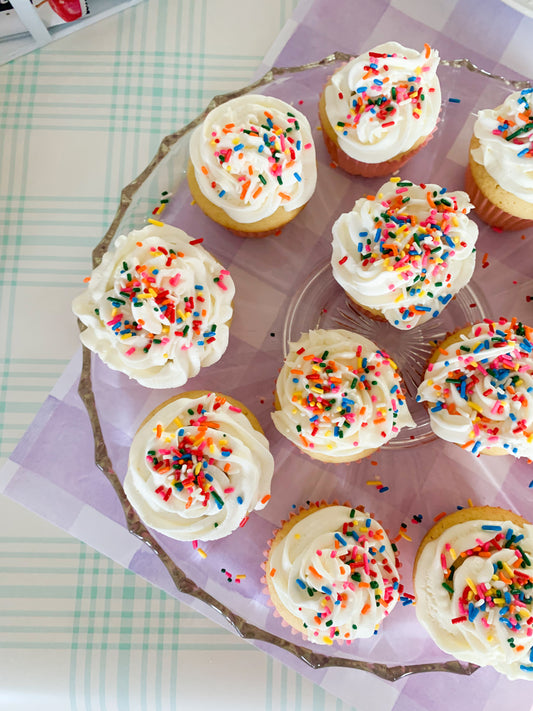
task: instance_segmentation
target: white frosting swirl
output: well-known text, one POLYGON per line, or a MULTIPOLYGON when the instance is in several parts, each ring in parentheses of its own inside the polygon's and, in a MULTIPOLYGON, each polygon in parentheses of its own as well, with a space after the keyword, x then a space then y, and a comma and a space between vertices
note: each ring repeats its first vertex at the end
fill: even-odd
POLYGON ((274 465, 266 437, 253 427, 250 421, 240 409, 215 392, 194 397, 180 397, 165 404, 143 424, 135 436, 131 446, 127 473, 124 483, 124 491, 141 518, 148 526, 172 538, 184 541, 221 539, 245 523, 250 512, 264 508, 269 498, 270 486, 274 465))
POLYGON ((103 257, 100 265, 92 272, 87 289, 73 301, 73 311, 87 327, 80 335, 83 344, 98 354, 107 365, 126 374, 146 387, 164 388, 181 386, 204 366, 210 365, 219 360, 227 347, 235 286, 229 274, 203 247, 181 230, 168 225, 151 225, 118 237, 113 247, 103 257))
POLYGON ((479 164, 483 165, 489 174, 502 188, 528 203, 533 204, 533 88, 511 93, 500 107, 479 111, 473 133, 481 145, 471 151, 473 159, 479 164))
POLYGON ((441 350, 435 363, 430 363, 418 391, 417 400, 429 403, 430 422, 433 430, 442 439, 459 444, 465 449, 477 454, 488 448, 501 448, 517 457, 533 457, 533 330, 517 322, 509 323, 502 319, 498 322, 483 322, 470 327, 451 345, 441 350))
POLYGON ((332 505, 319 508, 299 521, 284 535, 272 547, 268 565, 268 581, 282 605, 288 612, 302 622, 309 640, 319 644, 330 644, 336 639, 344 641, 371 636, 376 632, 384 617, 390 613, 398 601, 401 589, 396 558, 387 535, 380 524, 366 514, 346 506, 332 505))
POLYGON ((201 125, 195 129, 190 140, 190 156, 198 185, 204 196, 221 208, 234 220, 248 224, 264 219, 281 207, 290 212, 306 204, 315 190, 317 174, 315 150, 309 122, 303 114, 282 100, 258 95, 245 95, 222 104, 211 111, 201 125))
POLYGON ((354 301, 364 307, 379 311, 391 325, 399 329, 409 329, 439 315, 449 301, 471 278, 475 265, 475 245, 478 234, 478 226, 466 216, 472 207, 466 192, 448 192, 434 183, 420 186, 407 181, 392 179, 380 188, 377 195, 358 199, 352 211, 341 215, 333 225, 332 257, 331 261, 334 278, 354 301))
POLYGON ((440 84, 436 73, 439 60, 438 52, 426 46, 423 52, 404 47, 396 42, 387 42, 353 59, 334 74, 325 90, 325 108, 329 122, 337 134, 339 147, 352 158, 371 164, 387 161, 411 149, 417 141, 431 134, 437 123, 441 102, 440 84))
POLYGON ((332 461, 349 461, 367 451, 376 449, 397 435, 403 426, 413 427, 414 423, 407 407, 401 387, 401 380, 395 364, 387 354, 366 338, 342 329, 332 330, 319 329, 302 335, 298 342, 293 344, 277 379, 276 392, 280 408, 271 415, 275 426, 284 436, 305 452, 332 461))
POLYGON ((508 521, 489 520, 470 520, 450 526, 435 540, 424 544, 418 560, 414 579, 417 617, 441 649, 461 660, 482 666, 490 665, 511 679, 523 678, 533 681, 533 532, 532 524, 520 526, 508 521))

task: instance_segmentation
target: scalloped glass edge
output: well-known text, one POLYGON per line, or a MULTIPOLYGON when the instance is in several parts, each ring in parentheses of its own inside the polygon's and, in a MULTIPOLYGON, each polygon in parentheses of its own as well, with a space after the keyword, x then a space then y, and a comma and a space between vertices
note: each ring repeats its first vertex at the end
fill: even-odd
MULTIPOLYGON (((87 411, 93 432, 95 463, 112 485, 123 509, 128 530, 152 550, 165 566, 179 592, 199 600, 220 614, 241 638, 269 643, 292 654, 313 669, 332 667, 346 668, 365 671, 387 681, 395 681, 411 674, 440 671, 469 676, 480 667, 471 663, 463 664, 456 660, 418 664, 389 666, 385 664, 342 657, 332 657, 293 643, 247 622, 188 578, 146 528, 125 496, 122 486, 109 457, 97 411, 95 397, 92 387, 91 353, 84 345, 82 349, 83 356, 78 392, 87 411)), ((178 131, 165 137, 160 144, 158 151, 149 164, 135 179, 122 190, 118 209, 107 232, 92 252, 93 268, 97 266, 117 233, 137 192, 155 171, 174 145, 198 125, 213 108, 225 102, 268 84, 278 78, 340 62, 349 61, 353 55, 337 51, 320 60, 299 66, 285 67, 273 67, 260 78, 239 90, 215 96, 202 113, 178 131)), ((530 87, 530 82, 510 79, 483 70, 467 59, 441 60, 442 65, 454 68, 463 68, 502 82, 516 90, 530 87)))

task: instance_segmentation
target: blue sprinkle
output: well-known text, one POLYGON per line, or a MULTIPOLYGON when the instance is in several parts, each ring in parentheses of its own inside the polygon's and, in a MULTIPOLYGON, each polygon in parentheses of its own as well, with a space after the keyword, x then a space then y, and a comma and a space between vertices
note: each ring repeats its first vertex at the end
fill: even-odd
POLYGON ((448 101, 451 103, 460 103, 461 100, 457 98, 449 97, 448 101))
POLYGON ((297 584, 304 590, 306 589, 306 585, 305 584, 301 579, 297 578, 296 581, 297 584))
POLYGON ((329 588, 325 586, 322 586, 321 589, 321 591, 328 595, 330 595, 332 594, 332 590, 329 588))
POLYGON ((474 454, 478 451, 481 446, 481 442, 477 440, 472 449, 472 453, 474 453, 474 454))
POLYGON ((347 545, 346 541, 343 539, 341 535, 337 532, 336 534, 335 532, 335 538, 338 540, 341 545, 347 545))
POLYGON ((524 156, 528 153, 530 149, 529 146, 520 151, 517 155, 519 158, 524 156))
POLYGON ((231 453, 230 451, 225 450, 221 452, 221 455, 225 457, 229 457, 231 453))
POLYGON ((240 496, 238 496, 237 499, 238 504, 241 505, 242 505, 243 501, 243 498, 240 496))
POLYGON ((201 291, 204 290, 204 286, 199 284, 194 286, 195 290, 201 291))
POLYGON ((240 143, 236 145, 235 145, 233 150, 236 151, 238 151, 244 148, 244 144, 240 143))
POLYGON ((218 197, 222 198, 226 193, 227 192, 223 189, 219 192, 218 197))
POLYGON ((367 91, 367 87, 358 87, 360 88, 356 89, 356 92, 361 94, 366 92, 367 91))
POLYGON ((482 528, 482 530, 493 531, 501 531, 502 529, 502 527, 497 525, 484 525, 480 528, 482 528))
POLYGON ((294 176, 298 182, 301 182, 302 179, 300 175, 296 172, 295 171, 294 176))

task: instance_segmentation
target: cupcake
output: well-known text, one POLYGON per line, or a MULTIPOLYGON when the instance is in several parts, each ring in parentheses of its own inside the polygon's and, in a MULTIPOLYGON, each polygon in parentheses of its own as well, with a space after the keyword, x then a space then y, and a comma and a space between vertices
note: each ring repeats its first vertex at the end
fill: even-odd
POLYGON ((111 368, 124 373, 144 386, 152 388, 167 388, 181 386, 204 366, 209 366, 220 359, 227 347, 235 288, 230 275, 200 244, 201 239, 193 239, 180 229, 161 223, 152 223, 141 229, 118 237, 113 247, 104 255, 100 264, 92 273, 86 290, 73 301, 73 311, 87 328, 80 335, 83 344, 98 355, 111 368))
POLYGON ((522 230, 533 226, 533 88, 511 93, 502 104, 494 109, 483 110, 478 113, 471 140, 465 185, 480 218, 492 227, 504 230, 522 230))
POLYGON ((441 93, 437 72, 439 53, 426 45, 422 53, 393 42, 387 42, 354 58, 334 73, 322 92, 319 103, 319 116, 325 143, 333 161, 348 173, 368 177, 383 176, 398 170, 428 141, 436 127, 441 105, 441 93))
POLYGON ((491 506, 464 508, 440 519, 424 538, 417 553, 414 569, 415 608, 418 619, 441 649, 460 660, 483 666, 491 666, 511 679, 533 679, 533 526, 516 513, 491 506))
POLYGON ((317 175, 315 150, 309 122, 304 115, 285 102, 273 97, 257 95, 245 95, 222 104, 211 111, 191 135, 188 174, 189 187, 196 202, 205 214, 218 223, 243 237, 263 237, 277 232, 300 212, 315 191, 317 175))
POLYGON ((436 435, 473 453, 494 455, 511 454, 517 457, 533 457, 533 330, 514 319, 509 322, 503 318, 496 322, 488 320, 464 328, 447 337, 434 351, 418 391, 417 400, 426 403, 429 411, 431 428, 436 435))
POLYGON ((263 509, 270 498, 270 487, 274 466, 268 443, 256 418, 245 406, 229 397, 206 391, 191 391, 179 395, 165 402, 147 417, 133 438, 124 485, 125 494, 143 522, 151 528, 179 541, 212 540, 223 538, 245 524, 251 511, 263 509))
POLYGON ((403 330, 410 329, 438 316, 458 291, 468 283, 475 268, 475 248, 478 232, 477 225, 467 216, 472 206, 465 192, 452 192, 433 184, 417 185, 399 178, 392 178, 379 189, 377 195, 358 199, 351 212, 342 214, 333 225, 332 256, 331 261, 334 278, 357 307, 373 318, 385 320, 396 328, 403 330))
POLYGON ((408 409, 402 389, 402 383, 396 365, 387 354, 366 338, 343 329, 329 330, 318 329, 301 335, 300 339, 290 346, 290 350, 277 379, 275 394, 275 411, 271 416, 278 431, 310 457, 321 461, 338 463, 355 461, 369 455, 398 434, 402 427, 415 427, 408 409))
POLYGON ((265 564, 265 579, 271 602, 283 620, 308 641, 318 644, 332 644, 336 641, 345 642, 374 635, 385 617, 390 614, 397 602, 403 586, 399 582, 396 554, 383 527, 365 512, 343 505, 312 504, 306 509, 302 509, 283 523, 272 539, 265 564))

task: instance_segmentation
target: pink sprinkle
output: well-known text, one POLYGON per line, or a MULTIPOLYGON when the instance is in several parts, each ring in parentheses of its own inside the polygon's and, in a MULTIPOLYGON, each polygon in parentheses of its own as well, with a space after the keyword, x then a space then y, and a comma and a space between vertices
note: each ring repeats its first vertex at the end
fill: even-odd
POLYGON ((181 276, 178 272, 177 274, 169 279, 169 284, 173 287, 177 286, 181 278, 181 276))
POLYGON ((134 348, 136 347, 131 347, 131 348, 127 350, 125 354, 126 356, 130 356, 134 354, 136 349, 134 348))
POLYGON ((238 412, 238 413, 242 412, 242 410, 236 406, 230 405, 228 409, 234 412, 238 412))

